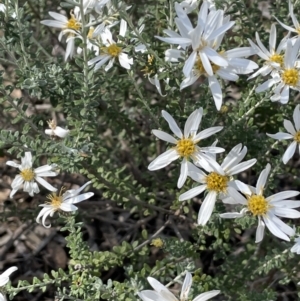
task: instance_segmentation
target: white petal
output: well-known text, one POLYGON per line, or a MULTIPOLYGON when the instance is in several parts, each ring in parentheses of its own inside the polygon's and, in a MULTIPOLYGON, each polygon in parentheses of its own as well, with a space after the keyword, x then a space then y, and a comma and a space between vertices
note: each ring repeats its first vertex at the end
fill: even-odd
POLYGON ((220 293, 220 291, 218 290, 211 290, 213 291, 206 292, 201 294, 192 300, 195 301, 206 301, 212 298, 220 293))
POLYGON ((200 76, 198 75, 194 75, 196 76, 191 76, 186 78, 181 82, 180 86, 180 90, 181 90, 195 83, 200 76))
POLYGON ((64 203, 69 204, 75 204, 83 201, 93 196, 95 194, 92 192, 89 192, 76 196, 69 198, 67 200, 66 199, 64 203))
POLYGON ((185 62, 183 69, 183 74, 184 72, 185 77, 189 77, 190 73, 191 74, 193 66, 194 66, 196 59, 197 53, 194 51, 193 51, 185 62))
POLYGON ((212 127, 204 130, 199 133, 194 137, 194 141, 197 141, 202 140, 211 136, 214 134, 215 134, 221 131, 223 128, 222 126, 218 126, 216 127, 212 127))
POLYGON ((205 225, 208 221, 210 218, 215 205, 216 200, 217 196, 217 192, 213 191, 210 191, 205 198, 201 206, 198 216, 198 224, 201 225, 205 225))
POLYGON ((263 239, 264 235, 265 224, 259 216, 258 221, 258 226, 256 232, 256 236, 255 243, 259 243, 263 239))
POLYGON ((227 169, 227 174, 230 175, 234 175, 243 171, 249 168, 254 165, 257 161, 256 159, 253 159, 246 161, 239 164, 235 166, 228 170, 227 169))
POLYGON ((299 131, 300 129, 300 105, 298 104, 295 108, 293 114, 293 118, 296 130, 299 131))
POLYGON ((276 225, 274 221, 275 217, 277 220, 278 218, 273 215, 269 212, 267 216, 265 217, 263 217, 265 224, 268 228, 272 234, 284 240, 289 241, 290 241, 289 237, 283 232, 278 228, 277 223, 276 225))
POLYGON ((164 118, 168 123, 171 130, 177 137, 181 139, 183 137, 182 133, 174 119, 169 113, 163 110, 162 111, 162 115, 164 118))
POLYGON ((122 67, 126 69, 131 69, 131 65, 133 64, 133 58, 131 58, 129 59, 128 55, 124 53, 120 53, 118 57, 119 58, 119 62, 122 67))
POLYGON ((180 174, 177 184, 177 186, 180 190, 184 184, 187 178, 188 172, 188 166, 186 158, 185 157, 181 163, 181 167, 180 174))
POLYGON ((78 209, 75 205, 68 203, 65 202, 60 205, 60 210, 67 212, 73 212, 78 210, 78 209))
POLYGON ((240 218, 244 216, 244 214, 243 213, 235 212, 232 212, 228 213, 223 213, 218 215, 222 218, 229 219, 236 218, 240 218))
POLYGON ((177 144, 178 141, 172 136, 169 134, 160 130, 152 130, 152 133, 157 137, 162 140, 173 144, 177 144))
POLYGON ((272 205, 273 202, 276 202, 294 197, 300 194, 299 191, 289 190, 291 191, 286 191, 280 192, 270 196, 265 200, 269 201, 272 205))
POLYGON ((293 139, 293 135, 286 133, 283 132, 279 132, 275 134, 270 134, 266 133, 266 135, 274 139, 280 140, 293 139))
POLYGON ((35 180, 38 182, 43 186, 50 191, 54 191, 53 192, 57 191, 57 188, 54 187, 45 180, 42 178, 38 176, 37 177, 36 175, 35 180))
POLYGON ((179 201, 182 201, 190 199, 202 193, 207 187, 207 185, 201 185, 191 189, 179 196, 179 201))
POLYGON ((213 76, 214 74, 210 61, 208 57, 205 52, 200 51, 199 53, 202 64, 205 70, 208 75, 209 76, 213 76))
POLYGON ((179 158, 180 157, 176 149, 170 149, 160 155, 154 160, 149 164, 148 169, 151 170, 157 170, 163 168, 168 165, 173 161, 179 158))
POLYGON ((247 200, 239 193, 238 194, 237 190, 232 187, 229 186, 227 189, 228 191, 228 193, 236 202, 237 203, 245 205, 247 204, 247 200))
POLYGON ((295 129, 291 121, 285 119, 284 122, 284 126, 285 128, 290 134, 295 135, 296 133, 295 129))
POLYGON ((147 279, 150 284, 154 289, 154 290, 158 292, 159 294, 164 296, 166 300, 171 301, 177 301, 177 298, 163 285, 158 281, 155 279, 151 277, 148 277, 147 279))
POLYGON ((266 168, 261 172, 259 177, 257 181, 256 189, 256 193, 257 195, 261 195, 261 193, 262 193, 266 183, 271 167, 270 164, 267 164, 266 168))
POLYGON ((6 164, 7 165, 17 168, 21 167, 20 166, 20 164, 18 164, 13 161, 7 161, 6 164))
POLYGON ((300 218, 300 212, 296 210, 288 208, 278 207, 280 208, 274 207, 272 209, 273 213, 281 217, 288 218, 300 218))
POLYGON ((283 163, 285 164, 291 159, 294 154, 296 150, 297 142, 295 141, 293 141, 288 147, 284 154, 282 158, 283 163))
MULTIPOLYGON (((16 267, 14 266, 7 269, 7 270, 0 275, 0 278, 4 277, 8 277, 19 268, 16 267)), ((2 285, 0 285, 0 286, 4 286, 2 285)))
POLYGON ((211 90, 215 103, 217 110, 220 110, 222 105, 222 90, 220 85, 217 79, 213 76, 209 76, 208 78, 209 82, 209 87, 211 90))
POLYGON ((184 137, 186 138, 196 133, 199 127, 202 117, 203 113, 203 109, 201 108, 196 110, 188 117, 188 118, 185 124, 184 131, 184 137))
POLYGON ((270 79, 266 81, 262 84, 258 86, 255 90, 256 93, 259 93, 264 91, 268 89, 274 85, 275 84, 275 80, 274 79, 270 79))
POLYGON ((192 277, 191 273, 187 272, 183 283, 180 296, 180 300, 188 300, 188 297, 189 293, 192 283, 192 277))

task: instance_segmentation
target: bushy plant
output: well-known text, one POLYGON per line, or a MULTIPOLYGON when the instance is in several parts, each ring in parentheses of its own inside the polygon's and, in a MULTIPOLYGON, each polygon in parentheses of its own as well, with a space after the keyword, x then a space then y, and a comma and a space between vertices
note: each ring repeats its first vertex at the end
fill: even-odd
MULTIPOLYGON (((68 254, 68 266, 36 273, 33 268, 28 280, 26 255, 5 261, 0 279, 0 300, 27 300, 33 296, 58 300, 110 300, 179 301, 230 300, 251 301, 260 300, 296 300, 300 246, 298 221, 300 202, 294 199, 299 195, 298 165, 300 138, 300 109, 298 93, 300 89, 300 30, 297 13, 300 4, 282 1, 208 0, 131 1, 103 0, 29 1, 7 0, 0 7, 1 36, 0 41, 1 85, 0 90, 1 118, 0 147, 3 164, 2 189, 11 189, 1 212, 4 227, 11 218, 18 218, 26 231, 38 223, 46 228, 57 229, 68 254)), ((21 235, 14 235, 4 252, 12 251, 21 235)))

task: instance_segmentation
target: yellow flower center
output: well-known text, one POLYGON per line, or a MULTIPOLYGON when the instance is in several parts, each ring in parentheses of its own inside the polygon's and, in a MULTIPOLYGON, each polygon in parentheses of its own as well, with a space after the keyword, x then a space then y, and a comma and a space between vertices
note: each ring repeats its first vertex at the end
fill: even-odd
POLYGON ((222 193, 226 193, 227 189, 227 184, 229 179, 228 176, 224 176, 219 174, 215 172, 211 172, 211 173, 207 175, 206 180, 207 185, 207 189, 211 191, 215 191, 219 193, 224 192, 222 193))
POLYGON ((156 248, 160 248, 162 247, 164 243, 162 239, 160 238, 156 238, 152 240, 151 245, 155 246, 156 248))
POLYGON ((295 133, 294 137, 294 141, 297 141, 295 142, 300 143, 300 131, 299 131, 295 133))
POLYGON ((113 57, 118 57, 122 50, 122 49, 115 44, 112 44, 107 47, 103 47, 101 48, 102 50, 103 51, 113 57))
POLYGON ((293 68, 294 69, 288 69, 284 70, 284 71, 282 75, 282 79, 285 84, 291 86, 296 86, 299 80, 299 73, 297 69, 293 68))
POLYGON ((69 29, 78 30, 76 31, 80 30, 81 26, 81 23, 79 22, 78 21, 73 14, 71 14, 71 18, 68 21, 66 27, 69 29))
POLYGON ((29 182, 33 180, 35 176, 34 171, 31 169, 23 169, 20 173, 20 174, 24 181, 25 181, 29 182))
MULTIPOLYGON (((200 75, 202 74, 207 75, 207 74, 204 67, 200 57, 198 56, 196 61, 195 64, 195 68, 200 75)), ((211 63, 211 65, 214 75, 220 68, 221 67, 213 63, 211 63)))
POLYGON ((257 215, 265 215, 270 207, 267 200, 262 196, 260 195, 253 195, 248 198, 248 208, 251 213, 256 216, 257 215))
POLYGON ((283 55, 277 54, 276 53, 272 55, 271 56, 269 59, 270 62, 274 62, 280 64, 281 67, 283 64, 283 55))
POLYGON ((90 27, 87 37, 89 39, 93 39, 93 34, 95 30, 95 28, 94 27, 90 27))
POLYGON ((181 157, 189 157, 195 152, 196 148, 194 143, 192 139, 188 138, 187 139, 183 138, 177 142, 176 149, 178 153, 181 157))
POLYGON ((50 204, 53 208, 55 210, 59 210, 61 205, 63 202, 63 198, 62 194, 64 189, 64 187, 62 187, 58 195, 54 192, 46 197, 51 201, 47 203, 50 204))
POLYGON ((50 120, 46 123, 48 123, 50 129, 55 130, 56 128, 56 122, 54 120, 50 120))

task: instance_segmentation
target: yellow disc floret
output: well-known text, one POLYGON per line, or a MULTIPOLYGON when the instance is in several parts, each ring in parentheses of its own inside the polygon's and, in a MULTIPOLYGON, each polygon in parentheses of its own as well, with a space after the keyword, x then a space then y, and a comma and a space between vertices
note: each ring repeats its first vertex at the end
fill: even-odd
POLYGON ((285 69, 282 75, 282 79, 285 84, 291 86, 296 86, 299 80, 299 73, 297 69, 293 68, 291 69, 285 69))
POLYGON ((112 44, 107 47, 103 47, 101 48, 102 50, 103 51, 113 57, 118 57, 122 50, 122 49, 115 44, 112 44))
POLYGON ((48 204, 52 206, 54 210, 59 210, 61 205, 63 202, 63 197, 62 195, 64 188, 62 187, 58 195, 54 192, 46 197, 51 201, 48 204))
POLYGON ((222 193, 226 193, 228 180, 229 180, 228 176, 221 175, 215 172, 211 172, 211 173, 207 175, 206 180, 207 185, 207 189, 211 191, 215 191, 219 193, 224 192, 222 193))
POLYGON ((93 39, 93 34, 95 30, 95 28, 94 27, 90 27, 89 30, 87 37, 89 39, 93 39))
POLYGON ((28 182, 33 180, 35 176, 34 171, 31 169, 23 169, 20 173, 20 174, 24 181, 28 181, 28 182))
POLYGON ((263 196, 259 195, 253 195, 248 198, 248 208, 251 213, 256 216, 257 215, 265 215, 270 207, 268 202, 263 196))
POLYGON ((294 139, 293 137, 294 141, 296 141, 298 143, 300 143, 300 131, 297 131, 294 135, 294 139))
POLYGON ((180 140, 177 143, 176 149, 178 153, 181 157, 189 157, 195 152, 196 148, 194 143, 192 139, 187 138, 187 139, 184 138, 180 140))
POLYGON ((151 241, 151 245, 152 245, 157 248, 159 248, 163 247, 164 243, 162 239, 160 238, 156 238, 151 241))
MULTIPOLYGON (((207 76, 207 74, 204 67, 200 57, 198 56, 196 61, 195 63, 195 67, 196 71, 200 74, 203 74, 207 76)), ((221 67, 213 63, 211 63, 211 65, 214 75, 220 68, 221 67)))
POLYGON ((269 59, 270 62, 274 62, 280 64, 280 66, 283 66, 283 55, 278 54, 274 53, 276 54, 271 55, 269 59))
POLYGON ((76 31, 80 30, 81 26, 81 23, 79 22, 78 21, 72 13, 71 12, 71 17, 68 21, 66 27, 69 29, 78 30, 76 31))

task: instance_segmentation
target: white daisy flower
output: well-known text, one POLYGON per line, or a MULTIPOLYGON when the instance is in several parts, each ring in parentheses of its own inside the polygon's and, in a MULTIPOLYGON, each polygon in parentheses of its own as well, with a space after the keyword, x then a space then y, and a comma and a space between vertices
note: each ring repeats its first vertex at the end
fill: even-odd
POLYGON ((289 0, 289 13, 292 19, 292 20, 294 27, 293 27, 286 25, 280 21, 274 16, 274 17, 278 22, 279 24, 290 32, 294 32, 295 33, 299 36, 300 36, 300 25, 295 15, 293 10, 293 6, 291 2, 291 0, 289 0))
POLYGON ((291 248, 291 252, 294 253, 300 254, 300 237, 296 237, 298 238, 295 238, 295 243, 293 247, 291 248))
MULTIPOLYGON (((133 59, 128 57, 128 56, 119 45, 119 41, 116 43, 112 38, 112 34, 110 30, 106 27, 100 34, 102 42, 105 45, 100 48, 100 55, 92 59, 88 63, 88 65, 95 65, 95 70, 97 70, 107 62, 110 61, 104 69, 106 72, 112 67, 114 62, 117 57, 120 64, 123 68, 127 69, 131 69, 131 65, 133 64, 133 59)), ((125 37, 126 32, 127 28, 127 22, 122 19, 120 25, 120 29, 119 36, 125 37)))
MULTIPOLYGON (((175 20, 179 31, 181 35, 177 33, 169 31, 163 31, 171 37, 164 38, 157 36, 156 37, 165 42, 172 44, 177 44, 184 49, 188 46, 192 45, 192 51, 185 63, 183 68, 183 72, 186 77, 189 77, 196 62, 197 58, 200 58, 205 71, 209 76, 213 76, 213 70, 212 63, 218 66, 227 67, 229 62, 215 50, 215 41, 221 42, 225 32, 233 26, 235 22, 229 21, 229 17, 224 18, 224 11, 220 10, 211 10, 208 14, 208 3, 204 1, 200 9, 198 16, 198 24, 194 29, 189 19, 183 9, 179 4, 175 4, 175 8, 178 16, 175 20)), ((176 51, 169 50, 176 55, 176 51)))
POLYGON ((31 152, 25 152, 25 157, 21 158, 21 164, 18 164, 12 161, 7 161, 6 164, 20 169, 20 174, 16 176, 11 185, 12 186, 12 190, 10 194, 11 199, 17 191, 23 186, 23 191, 28 192, 30 196, 34 196, 36 194, 40 191, 36 182, 36 181, 50 191, 56 191, 58 190, 41 177, 53 177, 58 175, 55 164, 42 166, 35 169, 32 168, 32 156, 31 152))
POLYGON ((264 91, 276 84, 276 87, 272 89, 275 94, 270 98, 272 102, 273 101, 278 101, 284 104, 288 103, 289 99, 289 92, 290 88, 295 90, 300 91, 300 74, 299 70, 297 66, 298 64, 297 60, 299 55, 300 45, 300 38, 298 38, 294 44, 292 43, 291 39, 288 40, 284 57, 283 64, 282 68, 277 72, 271 74, 273 78, 268 80, 262 84, 257 87, 255 91, 259 93, 264 91))
POLYGON ((157 170, 163 168, 168 165, 173 161, 179 158, 182 158, 180 176, 177 185, 180 189, 184 184, 186 180, 188 172, 188 160, 191 159, 195 162, 199 161, 203 164, 211 158, 206 154, 213 153, 219 153, 224 151, 223 148, 211 146, 207 147, 200 147, 196 144, 204 139, 222 130, 223 126, 212 127, 197 133, 203 114, 203 109, 201 108, 194 111, 188 118, 185 124, 184 133, 182 133, 172 116, 167 112, 163 110, 162 115, 168 123, 171 130, 179 139, 175 138, 169 134, 160 130, 153 130, 152 133, 160 139, 176 145, 159 156, 153 161, 152 161, 148 167, 149 170, 157 170))
POLYGON ((36 219, 37 223, 40 223, 40 219, 42 219, 42 223, 44 227, 49 228, 51 227, 51 224, 47 225, 45 224, 46 218, 50 215, 51 218, 55 212, 59 211, 72 212, 78 209, 74 204, 81 202, 93 196, 95 194, 91 192, 84 193, 79 195, 79 194, 87 185, 91 184, 91 180, 78 189, 74 189, 68 190, 62 194, 63 189, 62 188, 58 196, 55 192, 46 197, 51 201, 48 203, 39 205, 43 208, 38 215, 36 219))
MULTIPOLYGON (((9 276, 15 271, 19 269, 15 266, 8 268, 7 270, 0 275, 0 287, 2 287, 6 285, 9 281, 9 279, 10 281, 9 276)), ((0 301, 6 301, 6 300, 5 296, 1 293, 0 294, 0 301)))
POLYGON ((296 150, 297 144, 300 152, 300 106, 299 104, 294 108, 293 118, 295 126, 295 128, 292 123, 292 122, 288 120, 284 120, 284 126, 288 133, 280 132, 279 132, 275 134, 269 134, 267 133, 268 136, 274 139, 281 140, 293 139, 293 141, 289 146, 285 152, 282 158, 283 163, 285 164, 291 159, 294 154, 296 150))
POLYGON ((257 181, 256 188, 253 188, 237 180, 236 184, 239 189, 247 198, 238 193, 232 196, 237 203, 247 206, 239 212, 236 212, 220 214, 220 217, 225 218, 239 218, 244 216, 248 212, 258 217, 258 227, 256 233, 256 243, 257 243, 263 240, 265 227, 266 225, 272 234, 286 241, 290 241, 289 236, 294 236, 296 231, 278 218, 278 216, 288 218, 300 218, 300 212, 291 208, 300 207, 300 201, 288 200, 300 194, 298 191, 286 191, 275 194, 268 197, 264 197, 264 190, 271 167, 268 163, 266 167, 261 173, 257 181))
POLYGON ((275 24, 272 24, 269 39, 269 50, 263 45, 261 41, 257 32, 256 33, 256 38, 258 46, 249 39, 248 40, 251 46, 255 51, 256 54, 262 58, 265 62, 263 66, 249 77, 248 80, 253 78, 261 74, 261 75, 265 76, 275 70, 276 71, 283 67, 284 60, 284 56, 282 52, 285 51, 286 46, 288 38, 289 38, 289 34, 282 39, 276 50, 276 41, 277 37, 276 28, 275 24))
POLYGON ((254 69, 258 68, 258 65, 254 62, 250 60, 241 57, 252 55, 254 51, 249 47, 244 47, 240 48, 237 48, 227 51, 219 53, 223 57, 228 61, 228 66, 226 67, 219 66, 212 63, 212 75, 209 75, 206 71, 201 59, 198 55, 194 66, 192 72, 189 77, 185 78, 182 82, 180 86, 180 90, 181 90, 195 83, 199 77, 203 75, 207 77, 210 89, 212 93, 217 110, 221 109, 223 97, 222 96, 222 89, 220 84, 217 79, 216 75, 220 76, 222 79, 232 81, 237 81, 239 77, 237 74, 247 74, 253 72, 254 69))
POLYGON ((49 15, 55 19, 56 20, 45 20, 41 21, 41 24, 57 28, 62 29, 58 37, 59 41, 60 41, 63 35, 67 35, 67 37, 66 41, 67 45, 65 55, 65 59, 66 61, 68 57, 72 58, 75 52, 75 37, 79 35, 80 33, 81 25, 82 27, 81 20, 80 9, 77 5, 72 12, 71 10, 70 16, 71 16, 69 19, 65 16, 61 14, 54 12, 49 12, 49 15))
POLYGON ((48 124, 50 129, 46 129, 45 132, 46 134, 51 136, 53 137, 58 136, 56 137, 64 138, 69 134, 69 130, 64 129, 56 125, 56 122, 53 120, 49 121, 48 120, 48 124))
POLYGON ((235 181, 232 176, 237 174, 249 168, 255 164, 257 160, 253 159, 240 163, 246 155, 247 151, 247 147, 245 145, 242 149, 242 144, 239 144, 233 148, 225 158, 220 166, 216 161, 209 161, 209 165, 205 165, 201 166, 209 173, 207 174, 189 162, 188 169, 188 175, 195 181, 202 184, 202 185, 193 188, 179 196, 179 201, 182 201, 190 199, 206 191, 207 193, 201 206, 198 216, 198 225, 205 225, 210 218, 216 202, 218 198, 222 199, 229 196, 234 196, 238 193, 236 189, 235 181))
MULTIPOLYGON (((171 292, 168 289, 168 288, 154 278, 150 277, 147 278, 148 281, 154 290, 155 291, 149 290, 145 290, 137 293, 142 300, 147 301, 180 301, 189 300, 188 296, 192 285, 192 277, 191 273, 187 272, 182 287, 179 299, 171 292)), ((219 294, 221 292, 218 290, 212 290, 214 291, 209 291, 201 294, 193 299, 193 301, 205 301, 210 299, 219 294)))

